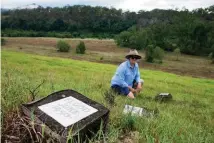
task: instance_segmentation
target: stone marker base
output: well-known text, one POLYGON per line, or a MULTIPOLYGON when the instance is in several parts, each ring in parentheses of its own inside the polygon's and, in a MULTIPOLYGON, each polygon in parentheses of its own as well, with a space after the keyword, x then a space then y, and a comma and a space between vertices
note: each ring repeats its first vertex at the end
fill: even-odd
MULTIPOLYGON (((79 142, 83 142, 88 139, 92 138, 100 129, 100 127, 104 134, 105 134, 108 121, 109 114, 109 110, 102 105, 96 102, 91 100, 83 95, 73 90, 63 90, 51 94, 46 97, 36 101, 30 102, 32 103, 22 104, 22 107, 24 114, 31 118, 37 125, 36 130, 42 133, 42 130, 44 130, 45 134, 49 136, 54 138, 57 142, 61 142, 63 143, 67 141, 67 137, 69 136, 74 142, 79 140, 79 142), (68 97, 72 97, 90 106, 96 110, 96 112, 78 121, 73 124, 66 126, 61 124, 51 117, 53 115, 49 114, 49 115, 44 112, 38 107, 63 99, 68 97), (41 127, 44 126, 45 124, 45 127, 41 127)), ((68 110, 71 114, 69 115, 73 115, 76 117, 78 114, 69 110, 68 110)), ((76 107, 76 109, 82 109, 82 107, 76 107)), ((56 109, 58 109, 57 106, 56 109)), ((57 112, 52 112, 55 113, 57 112)))
POLYGON ((161 93, 155 96, 155 101, 160 102, 165 102, 173 100, 172 99, 172 95, 169 93, 161 93))

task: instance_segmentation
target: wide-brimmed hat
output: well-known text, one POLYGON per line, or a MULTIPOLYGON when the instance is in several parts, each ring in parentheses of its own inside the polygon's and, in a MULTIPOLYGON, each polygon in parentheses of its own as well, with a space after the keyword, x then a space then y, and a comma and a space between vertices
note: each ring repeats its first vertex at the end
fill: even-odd
POLYGON ((130 50, 129 52, 125 57, 128 59, 133 56, 134 56, 138 59, 141 59, 141 57, 138 53, 137 50, 133 49, 135 50, 130 50))

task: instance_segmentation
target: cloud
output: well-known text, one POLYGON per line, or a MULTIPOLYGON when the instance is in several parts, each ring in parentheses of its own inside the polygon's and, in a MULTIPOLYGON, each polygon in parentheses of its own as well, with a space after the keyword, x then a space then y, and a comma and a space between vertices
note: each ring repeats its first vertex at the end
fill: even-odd
POLYGON ((2 7, 5 8, 14 8, 27 5, 30 4, 35 3, 44 7, 48 6, 55 7, 60 7, 64 6, 68 4, 71 5, 75 5, 79 4, 82 5, 101 6, 111 7, 120 8, 124 10, 136 11, 141 10, 151 10, 156 8, 163 9, 167 9, 178 8, 180 9, 184 7, 191 10, 197 8, 203 7, 207 7, 214 4, 214 0, 179 0, 71 0, 43 0, 18 0, 20 1, 14 0, 2 0, 2 7))
POLYGON ((34 3, 35 3, 44 7, 48 6, 55 7, 61 7, 67 5, 86 5, 97 6, 101 6, 112 7, 110 6, 116 7, 120 0, 115 2, 115 0, 102 0, 104 1, 96 0, 64 0, 32 0, 19 0, 21 1, 13 0, 2 0, 2 8, 14 8, 27 5, 34 3))
POLYGON ((198 0, 125 0, 117 7, 124 9, 131 10, 131 11, 146 10, 151 10, 156 8, 163 9, 171 9, 178 8, 180 9, 184 7, 191 10, 197 8, 203 7, 207 7, 214 4, 214 1, 212 0, 202 0, 204 1, 198 0))

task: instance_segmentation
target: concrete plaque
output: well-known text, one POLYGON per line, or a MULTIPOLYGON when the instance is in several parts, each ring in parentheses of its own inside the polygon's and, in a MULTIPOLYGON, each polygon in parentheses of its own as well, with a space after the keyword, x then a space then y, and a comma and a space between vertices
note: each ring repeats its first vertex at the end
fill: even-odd
POLYGON ((51 117, 61 124, 62 126, 67 127, 73 124, 90 115, 98 111, 98 110, 88 105, 77 99, 73 97, 70 96, 65 98, 52 102, 39 106, 38 108, 51 117))
POLYGON ((125 107, 123 111, 124 114, 129 114, 130 113, 133 117, 133 115, 135 116, 139 116, 154 117, 156 114, 157 116, 158 111, 154 110, 152 110, 145 108, 137 107, 129 105, 125 105, 125 107))

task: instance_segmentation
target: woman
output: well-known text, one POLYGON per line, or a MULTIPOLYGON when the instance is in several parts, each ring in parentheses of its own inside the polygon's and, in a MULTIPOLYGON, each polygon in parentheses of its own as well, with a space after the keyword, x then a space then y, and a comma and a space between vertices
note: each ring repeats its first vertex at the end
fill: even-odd
POLYGON ((111 81, 111 88, 116 92, 119 94, 121 94, 129 97, 130 98, 135 98, 134 94, 136 94, 140 92, 142 88, 143 81, 144 80, 140 79, 140 75, 139 68, 137 62, 138 59, 141 59, 141 57, 138 53, 137 50, 130 50, 130 51, 126 56, 126 61, 120 64, 116 71, 116 72, 111 81))

